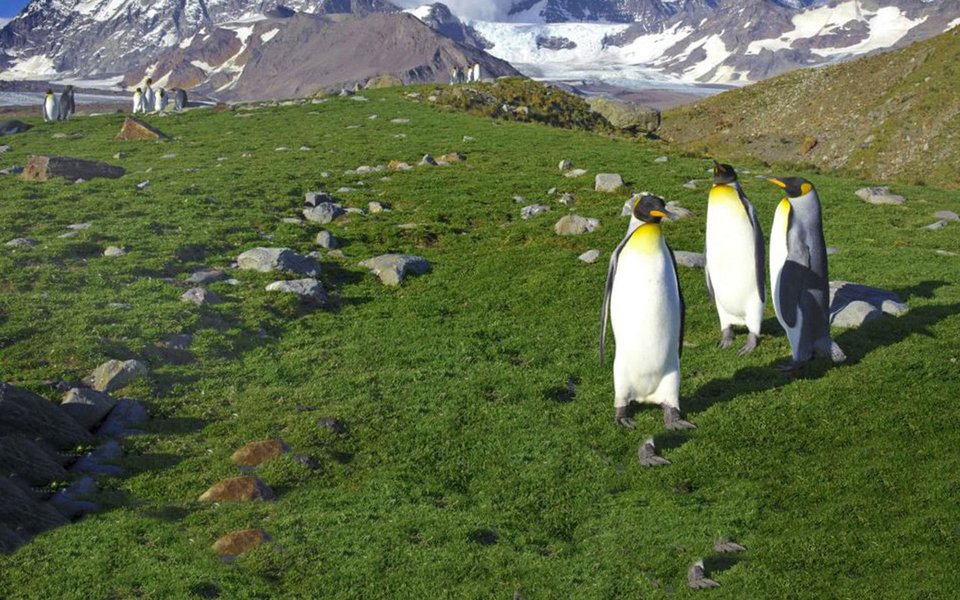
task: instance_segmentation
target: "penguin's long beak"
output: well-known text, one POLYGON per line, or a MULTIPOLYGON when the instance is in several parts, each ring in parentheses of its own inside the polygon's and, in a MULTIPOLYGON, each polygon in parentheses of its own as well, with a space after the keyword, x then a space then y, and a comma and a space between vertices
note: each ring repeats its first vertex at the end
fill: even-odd
POLYGON ((774 184, 783 189, 786 189, 786 185, 784 182, 777 178, 766 178, 766 180, 774 184))
POLYGON ((651 210, 649 214, 652 216, 663 218, 666 218, 670 220, 675 220, 676 216, 675 214, 665 209, 663 210, 651 210))

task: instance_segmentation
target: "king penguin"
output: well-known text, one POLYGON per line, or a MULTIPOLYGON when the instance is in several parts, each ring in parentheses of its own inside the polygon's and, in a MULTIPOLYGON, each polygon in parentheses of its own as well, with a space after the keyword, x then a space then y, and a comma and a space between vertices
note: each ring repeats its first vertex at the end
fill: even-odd
POLYGON ((822 228, 821 206, 818 195, 812 183, 800 177, 774 178, 767 179, 784 190, 785 196, 777 206, 770 235, 770 269, 773 301, 778 320, 786 331, 792 349, 792 363, 785 369, 793 371, 811 359, 814 354, 829 357, 835 363, 843 362, 847 357, 829 335, 829 291, 826 248, 822 228))
POLYGON ((62 93, 60 97, 60 118, 63 120, 68 120, 75 112, 75 107, 74 90, 73 85, 68 85, 62 93))
POLYGON ((149 112, 154 110, 155 104, 155 93, 152 87, 153 80, 150 78, 145 79, 145 85, 143 91, 143 112, 149 112))
POLYGON ((54 122, 59 120, 60 111, 59 110, 59 102, 52 90, 48 89, 46 91, 43 107, 43 117, 45 122, 54 122))
POLYGON ((156 94, 154 109, 154 112, 159 113, 164 112, 168 103, 168 95, 165 89, 161 87, 158 90, 156 94))
POLYGON ((181 111, 185 109, 187 105, 187 95, 185 91, 181 88, 175 88, 175 108, 177 112, 181 111))
POLYGON ((707 288, 719 316, 721 332, 720 348, 727 348, 733 344, 733 325, 747 326, 748 338, 737 354, 742 356, 752 352, 758 343, 765 302, 765 262, 764 237, 754 208, 740 186, 736 172, 732 166, 714 162, 714 183, 709 193, 708 202, 705 251, 705 267, 707 288))
POLYGON ((132 112, 135 114, 139 113, 144 112, 144 101, 143 96, 141 88, 137 87, 133 95, 133 103, 132 112))
MULTIPOLYGON (((600 338, 600 360, 602 365, 608 314, 612 323, 616 346, 614 365, 615 422, 622 427, 635 428, 629 406, 631 402, 659 404, 663 407, 664 421, 666 429, 687 429, 695 426, 680 418, 679 401, 680 376, 679 362, 682 346, 684 309, 674 257, 661 232, 661 219, 674 217, 666 208, 663 198, 647 194, 636 200, 632 210, 633 220, 624 238, 611 255, 602 308, 602 326, 600 338)), ((641 465, 666 464, 666 460, 654 455, 653 440, 649 439, 641 447, 641 465)))

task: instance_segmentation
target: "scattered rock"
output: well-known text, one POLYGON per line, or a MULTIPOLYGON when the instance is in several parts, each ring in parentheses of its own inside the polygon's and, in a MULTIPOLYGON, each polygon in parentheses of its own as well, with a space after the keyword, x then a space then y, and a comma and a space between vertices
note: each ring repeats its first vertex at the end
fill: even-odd
POLYGON ((576 168, 578 169, 573 169, 564 173, 564 176, 570 178, 574 178, 582 176, 587 173, 587 169, 576 168))
POLYGON ((144 364, 136 360, 121 361, 117 360, 109 360, 97 367, 91 375, 93 389, 99 391, 110 392, 124 387, 139 377, 147 375, 147 369, 144 364))
POLYGON ((260 272, 282 271, 306 276, 317 277, 320 273, 320 266, 315 259, 297 254, 288 248, 271 248, 257 247, 242 253, 237 260, 238 268, 245 270, 254 270, 260 272))
POLYGON ((827 246, 826 249, 826 255, 831 256, 839 253, 839 249, 835 247, 831 246, 827 246))
POLYGON ((272 282, 265 287, 266 291, 273 291, 296 294, 304 301, 309 303, 322 304, 326 303, 327 299, 326 293, 321 282, 313 278, 306 278, 304 279, 272 282))
POLYGON ((127 116, 125 119, 121 129, 115 139, 127 141, 138 140, 156 140, 169 138, 168 136, 144 122, 136 118, 127 116))
POLYGON ((342 421, 337 418, 322 418, 318 420, 318 425, 336 434, 341 435, 347 433, 347 425, 342 421))
POLYGON ((305 204, 308 206, 315 207, 323 203, 333 203, 334 200, 332 196, 324 192, 307 192, 305 195, 305 204))
POLYGON ((257 478, 249 476, 241 476, 220 481, 211 487, 199 497, 200 501, 222 501, 233 502, 273 500, 275 496, 271 488, 257 478))
POLYGON ((173 153, 168 153, 163 155, 159 158, 164 159, 171 159, 176 158, 177 154, 173 153))
POLYGON ((881 316, 883 313, 870 303, 859 300, 851 300, 845 304, 842 308, 835 312, 831 312, 831 316, 830 321, 832 325, 845 328, 855 328, 860 326, 881 316))
POLYGON ((119 400, 107 416, 103 423, 97 431, 97 435, 122 437, 142 433, 135 426, 146 422, 149 417, 147 410, 140 402, 127 398, 119 400))
POLYGON ((659 127, 661 122, 660 110, 629 102, 624 102, 602 97, 594 97, 587 100, 591 110, 598 113, 618 129, 639 133, 655 132, 659 127))
POLYGON ((200 269, 191 274, 185 281, 191 284, 203 284, 212 283, 225 280, 229 277, 224 271, 217 269, 200 269))
POLYGON ((0 136, 9 135, 24 132, 32 128, 32 125, 27 124, 17 120, 5 120, 0 122, 0 136))
POLYGON ((386 211, 390 211, 390 209, 380 202, 376 201, 368 202, 368 212, 371 214, 376 214, 381 213, 386 211))
POLYGON ((128 153, 124 152, 118 152, 113 155, 114 160, 120 160, 125 159, 128 155, 128 153))
POLYGON ((550 211, 550 207, 542 204, 534 204, 522 208, 520 213, 522 219, 526 220, 536 216, 550 211))
POLYGON ((21 179, 25 181, 46 181, 54 177, 60 177, 73 181, 81 178, 87 180, 98 177, 114 179, 121 177, 126 173, 124 168, 107 164, 103 162, 86 160, 69 157, 40 155, 30 155, 27 165, 21 174, 21 179))
POLYGON ((24 170, 22 166, 16 165, 11 166, 0 170, 0 175, 14 175, 21 174, 24 170))
POLYGON ((408 171, 413 168, 408 163, 395 160, 391 160, 387 166, 388 169, 396 171, 408 171))
POLYGON ((707 577, 705 570, 703 560, 697 562, 689 568, 687 576, 688 587, 695 589, 703 589, 719 587, 719 583, 707 577))
POLYGON ((150 186, 150 182, 148 179, 137 184, 136 186, 138 190, 143 190, 150 186))
POLYGON ((60 406, 63 411, 87 429, 93 429, 95 425, 102 421, 115 405, 116 401, 107 393, 85 388, 72 388, 65 395, 60 406))
POLYGON ((600 225, 599 220, 594 218, 585 218, 575 214, 563 216, 554 226, 555 232, 559 235, 577 235, 595 231, 600 225))
POLYGON ((304 217, 309 221, 324 224, 329 223, 345 213, 345 212, 340 204, 331 202, 321 202, 316 205, 303 210, 304 217))
POLYGON ((159 351, 163 358, 175 364, 186 364, 193 361, 193 357, 189 350, 193 340, 193 334, 182 333, 171 336, 164 340, 155 343, 155 346, 159 351))
POLYGON ((117 257, 126 255, 129 252, 123 247, 109 246, 103 251, 103 256, 108 257, 117 257))
POLYGON ((887 204, 900 205, 904 203, 906 199, 902 196, 891 193, 889 187, 884 186, 880 187, 867 187, 859 189, 855 193, 860 199, 871 204, 882 205, 887 204))
POLYGON ((560 161, 558 167, 561 172, 568 171, 573 168, 573 163, 569 160, 564 159, 560 161))
POLYGON ((841 281, 830 281, 830 323, 836 327, 855 328, 886 313, 894 316, 898 316, 908 312, 909 308, 896 293, 889 291, 864 285, 841 281))
POLYGON ((698 181, 696 180, 690 180, 684 184, 683 185, 684 188, 691 189, 697 189, 697 185, 698 181))
POLYGON ((358 191, 354 188, 346 186, 345 186, 337 189, 337 193, 345 194, 346 193, 352 193, 358 191))
POLYGON ((572 206, 575 202, 575 197, 572 193, 568 192, 564 192, 558 202, 566 206, 572 206))
POLYGON ((462 162, 466 160, 466 156, 458 152, 454 152, 452 153, 445 154, 436 159, 440 162, 453 163, 462 162))
POLYGON ((405 124, 410 122, 410 119, 404 118, 395 118, 390 120, 390 122, 396 124, 405 124))
POLYGON ((102 474, 112 476, 121 476, 123 473, 123 469, 114 463, 122 456, 123 452, 119 443, 115 440, 110 439, 100 445, 97 449, 82 456, 74 464, 71 468, 72 471, 94 474, 102 474))
POLYGON ((935 231, 943 228, 947 226, 948 222, 945 220, 940 220, 926 226, 922 228, 929 231, 935 231))
POLYGON ((595 191, 602 192, 616 192, 625 186, 622 178, 619 174, 605 173, 598 173, 595 178, 595 191))
POLYGON ((220 296, 214 292, 201 287, 195 287, 189 289, 180 296, 181 302, 192 303, 200 306, 218 304, 222 302, 220 296))
POLYGON ((318 232, 316 236, 315 243, 321 247, 327 249, 334 249, 339 247, 339 241, 330 231, 323 230, 318 232))
POLYGON ((66 229, 78 231, 88 229, 92 227, 92 223, 78 223, 74 224, 67 225, 66 229))
POLYGON ((0 480, 0 522, 12 529, 28 536, 37 534, 41 532, 68 523, 67 519, 50 505, 39 503, 10 479, 3 476, 0 480))
POLYGON ((933 214, 934 218, 945 220, 960 221, 960 216, 955 212, 947 210, 942 210, 933 214))
POLYGON ((669 201, 671 202, 667 202, 666 207, 673 215, 676 220, 692 217, 694 212, 677 204, 673 201, 669 201))
POLYGON ((600 255, 600 250, 593 249, 585 252, 578 257, 579 260, 587 264, 591 264, 597 261, 600 255))
POLYGON ((213 550, 219 555, 223 557, 234 557, 270 541, 271 537, 264 531, 257 529, 247 529, 228 534, 218 539, 213 546, 213 550))
POLYGON ((4 477, 15 475, 21 478, 31 486, 40 487, 55 481, 67 479, 67 472, 63 467, 57 454, 43 444, 35 442, 20 434, 0 435, 0 473, 4 477))
POLYGON ((305 454, 294 454, 292 458, 294 462, 302 465, 312 471, 318 470, 321 466, 319 462, 313 457, 309 455, 305 454))
POLYGON ((0 435, 22 435, 32 439, 43 439, 58 449, 70 449, 82 444, 89 444, 93 439, 87 431, 54 404, 30 391, 0 382, 0 435))
POLYGON ((83 499, 91 496, 97 492, 97 485, 93 477, 85 476, 58 492, 50 499, 49 504, 65 517, 72 518, 88 513, 98 511, 98 506, 94 503, 83 499))
POLYGON ((3 154, 13 149, 10 145, 0 145, 0 154, 3 154))
POLYGON ((234 452, 230 459, 237 465, 242 466, 255 467, 290 450, 288 446, 280 440, 273 439, 251 442, 243 446, 234 452))
POLYGON ((282 146, 280 147, 275 148, 276 153, 277 152, 286 152, 290 150, 289 147, 282 146))
POLYGON ((11 247, 30 247, 34 246, 38 243, 36 239, 30 238, 15 238, 5 243, 6 246, 11 247))
POLYGON ((957 256, 957 253, 955 252, 950 251, 941 249, 937 249, 933 252, 941 256, 957 256))
POLYGON ((437 166, 437 161, 429 154, 425 154, 421 160, 418 164, 421 165, 426 165, 437 166))
POLYGON ((705 268, 705 255, 701 253, 677 250, 673 252, 677 264, 680 265, 692 268, 705 268))
POLYGON ((429 261, 421 257, 402 254, 385 254, 359 262, 360 266, 370 269, 374 275, 378 276, 383 284, 390 286, 398 286, 408 273, 420 275, 426 273, 430 267, 429 261))
POLYGON ((669 160, 668 156, 663 155, 653 160, 655 161, 652 162, 659 163, 665 163, 669 160))

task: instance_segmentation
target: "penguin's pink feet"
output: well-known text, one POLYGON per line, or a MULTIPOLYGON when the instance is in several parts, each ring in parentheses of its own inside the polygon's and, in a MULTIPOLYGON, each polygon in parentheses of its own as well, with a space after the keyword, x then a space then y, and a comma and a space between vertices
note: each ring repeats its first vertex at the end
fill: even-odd
POLYGON ((759 335, 750 332, 745 343, 738 352, 738 356, 744 356, 750 353, 757 347, 759 340, 759 335))
POLYGON ((664 421, 664 425, 667 430, 676 430, 693 429, 697 427, 695 425, 681 418, 679 410, 677 408, 668 406, 663 406, 664 421))
POLYGON ((641 445, 638 451, 638 458, 641 466, 648 467, 664 466, 671 464, 669 460, 656 454, 656 451, 653 438, 649 438, 641 445))
POLYGON ((777 370, 786 375, 793 377, 797 376, 806 364, 807 361, 800 362, 792 360, 790 362, 776 367, 777 370))
POLYGON ((687 581, 689 587, 695 589, 702 589, 719 587, 719 583, 707 577, 705 571, 703 561, 698 561, 688 569, 687 581))
POLYGON ((615 417, 614 422, 621 427, 629 429, 633 429, 637 426, 635 420, 631 418, 629 408, 628 406, 615 407, 615 417))
POLYGON ((728 327, 723 329, 720 341, 718 343, 718 348, 725 349, 730 347, 733 343, 734 336, 734 332, 732 327, 728 327))

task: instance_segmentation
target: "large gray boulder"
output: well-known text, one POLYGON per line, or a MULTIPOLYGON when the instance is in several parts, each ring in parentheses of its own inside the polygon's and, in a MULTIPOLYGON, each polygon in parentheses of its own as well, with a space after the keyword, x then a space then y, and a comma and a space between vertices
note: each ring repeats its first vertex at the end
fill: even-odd
POLYGON ((661 121, 661 115, 659 110, 641 105, 636 103, 619 101, 601 97, 594 97, 587 100, 592 110, 606 118, 615 128, 636 133, 650 133, 655 131, 659 128, 661 121))
POLYGON ((321 202, 316 205, 305 209, 302 211, 305 218, 309 221, 324 224, 329 223, 345 213, 341 205, 337 203, 327 202, 321 202))
POLYGON ((878 288, 844 281, 830 281, 830 321, 833 326, 848 328, 856 328, 885 314, 898 316, 908 312, 909 308, 896 293, 878 288))
POLYGON ((109 392, 126 386, 138 377, 147 375, 147 369, 144 364, 136 360, 121 361, 117 360, 109 360, 97 367, 91 375, 93 390, 109 392))
POLYGON ((59 449, 71 449, 82 444, 89 444, 92 440, 91 435, 74 420, 62 411, 53 403, 27 390, 0 382, 0 435, 21 434, 31 439, 42 439, 59 449))
POLYGON ((271 283, 266 286, 266 291, 272 291, 295 294, 300 297, 303 302, 315 304, 324 304, 327 300, 327 295, 321 282, 313 278, 304 278, 306 279, 277 281, 271 283))
POLYGON ((624 182, 621 175, 612 173, 598 173, 595 177, 595 191, 602 192, 614 192, 618 191, 624 187, 624 182))
POLYGON ((890 191, 889 187, 882 186, 880 187, 867 187, 859 189, 855 193, 861 200, 873 204, 880 205, 889 204, 898 205, 903 204, 906 200, 903 196, 894 194, 890 191))
POLYGON ((321 270, 320 266, 314 258, 300 255, 288 248, 272 248, 258 247, 242 253, 237 259, 238 267, 243 270, 254 270, 260 272, 280 271, 312 277, 318 276, 321 270))
POLYGON ((0 136, 20 133, 29 130, 33 126, 17 120, 5 120, 0 122, 0 136))
POLYGON ((10 478, 0 477, 0 522, 15 531, 19 531, 32 535, 68 523, 67 519, 59 512, 49 505, 38 502, 28 492, 17 485, 10 478))
POLYGON ((426 259, 417 256, 401 254, 385 254, 359 262, 360 266, 370 269, 373 274, 379 277, 382 283, 389 286, 398 286, 409 272, 419 275, 425 273, 430 269, 430 264, 426 259))
POLYGON ((149 416, 145 407, 136 400, 125 398, 118 401, 116 405, 110 412, 96 433, 102 436, 125 436, 140 433, 134 426, 138 425, 148 420, 149 416))
POLYGON ((20 477, 32 486, 41 487, 58 480, 64 480, 68 474, 61 464, 58 456, 44 444, 35 442, 19 434, 0 436, 0 477, 7 477, 12 474, 20 477))
POLYGON ((677 264, 691 268, 705 268, 705 255, 702 253, 678 250, 673 252, 677 264))
POLYGON ((559 235, 577 235, 595 231, 600 225, 599 220, 594 218, 587 218, 574 214, 563 216, 554 226, 555 232, 559 235))
POLYGON ((72 388, 65 395, 61 403, 61 409, 73 418, 85 428, 91 429, 109 413, 117 402, 107 393, 85 388, 72 388))
POLYGON ((73 181, 79 179, 88 180, 99 177, 115 179, 123 176, 126 170, 122 167, 115 166, 99 161, 95 161, 59 156, 33 155, 28 158, 27 164, 20 177, 25 181, 44 181, 56 177, 64 178, 73 181))

